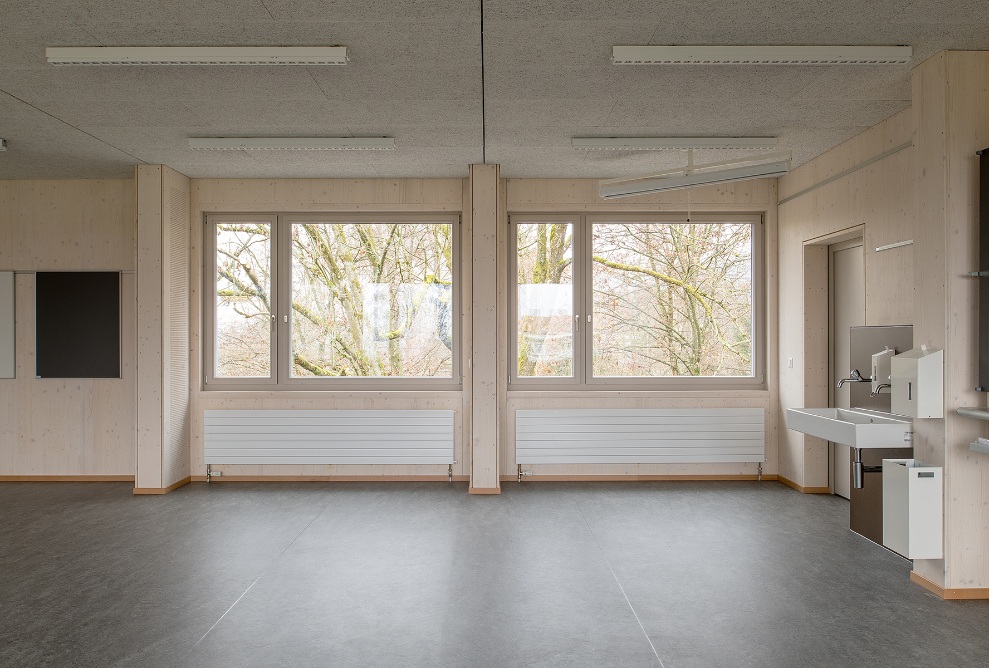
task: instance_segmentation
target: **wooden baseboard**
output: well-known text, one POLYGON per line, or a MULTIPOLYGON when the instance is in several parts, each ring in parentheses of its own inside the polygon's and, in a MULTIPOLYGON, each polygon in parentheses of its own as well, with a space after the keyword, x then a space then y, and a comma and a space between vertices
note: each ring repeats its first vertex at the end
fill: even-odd
POLYGON ((779 482, 800 492, 806 494, 830 494, 831 492, 830 487, 805 487, 787 479, 782 476, 778 476, 778 482, 779 482))
POLYGON ((501 495, 501 488, 480 488, 470 487, 468 491, 472 495, 501 495))
MULTIPOLYGON (((449 476, 445 475, 391 476, 252 476, 218 475, 214 472, 211 483, 234 482, 449 482, 449 476)), ((469 482, 469 475, 453 475, 453 482, 469 482)), ((206 475, 198 475, 190 477, 193 482, 206 482, 206 475)))
POLYGON ((164 495, 174 490, 191 482, 192 478, 189 476, 165 488, 134 488, 133 493, 135 495, 164 495))
MULTIPOLYGON (((627 475, 541 475, 536 473, 523 477, 523 482, 534 482, 538 481, 555 482, 598 482, 669 481, 756 481, 760 478, 755 474, 665 475, 649 475, 645 474, 627 475)), ((777 481, 777 474, 763 474, 762 481, 777 481)), ((499 478, 505 482, 517 481, 519 476, 504 475, 499 478)))
POLYGON ((911 571, 910 576, 911 581, 930 591, 945 600, 982 600, 989 599, 989 588, 946 588, 939 585, 920 575, 914 571, 911 571))
POLYGON ((136 477, 132 475, 1 475, 0 482, 129 482, 133 483, 136 477))

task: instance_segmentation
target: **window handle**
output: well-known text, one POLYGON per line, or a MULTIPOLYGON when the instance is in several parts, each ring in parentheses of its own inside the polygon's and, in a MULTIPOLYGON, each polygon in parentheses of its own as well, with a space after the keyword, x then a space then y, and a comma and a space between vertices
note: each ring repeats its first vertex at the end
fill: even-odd
POLYGON ((575 322, 575 331, 579 333, 580 318, 579 314, 575 314, 574 316, 575 322))

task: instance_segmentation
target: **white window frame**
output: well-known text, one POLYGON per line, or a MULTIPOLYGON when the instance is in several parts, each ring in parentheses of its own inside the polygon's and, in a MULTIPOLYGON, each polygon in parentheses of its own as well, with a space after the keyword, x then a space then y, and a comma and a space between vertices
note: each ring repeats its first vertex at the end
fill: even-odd
POLYGON ((462 389, 461 294, 461 219, 459 215, 447 213, 333 213, 273 213, 250 214, 208 213, 204 215, 203 243, 203 377, 202 390, 260 391, 351 390, 380 391, 458 391, 462 389), (362 224, 427 223, 452 225, 453 240, 452 319, 452 375, 445 378, 411 377, 291 377, 291 313, 292 259, 291 228, 296 223, 349 223, 362 224), (272 226, 271 243, 271 282, 270 301, 273 312, 271 338, 271 375, 263 378, 217 377, 215 373, 216 365, 215 324, 216 224, 230 222, 270 222, 272 226))
POLYGON ((511 390, 556 391, 633 390, 690 390, 701 391, 766 389, 767 328, 766 309, 765 230, 764 217, 758 214, 693 214, 689 216, 681 214, 605 214, 601 213, 537 214, 514 213, 509 216, 508 320, 509 324, 509 384, 511 390), (592 233, 594 224, 623 223, 744 223, 752 225, 752 361, 753 375, 731 377, 695 376, 623 377, 594 377, 592 373, 593 309, 593 286, 592 233), (518 375, 518 235, 517 224, 571 222, 573 226, 573 302, 574 306, 573 377, 523 377, 518 375))

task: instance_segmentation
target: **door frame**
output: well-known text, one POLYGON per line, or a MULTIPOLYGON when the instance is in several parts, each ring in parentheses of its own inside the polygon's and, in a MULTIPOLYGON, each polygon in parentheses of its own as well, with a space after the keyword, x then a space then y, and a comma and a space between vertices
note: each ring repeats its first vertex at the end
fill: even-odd
MULTIPOLYGON (((828 265, 828 407, 835 407, 837 398, 836 388, 833 382, 837 368, 836 352, 835 305, 835 266, 834 257, 836 253, 861 247, 863 258, 863 275, 865 271, 865 240, 863 235, 845 240, 837 241, 828 245, 827 249, 828 265)), ((828 442, 828 485, 832 494, 837 494, 836 490, 838 450, 833 442, 828 442)), ((865 302, 863 282, 863 311, 865 302)), ((863 320, 861 325, 865 325, 863 312, 863 320)))

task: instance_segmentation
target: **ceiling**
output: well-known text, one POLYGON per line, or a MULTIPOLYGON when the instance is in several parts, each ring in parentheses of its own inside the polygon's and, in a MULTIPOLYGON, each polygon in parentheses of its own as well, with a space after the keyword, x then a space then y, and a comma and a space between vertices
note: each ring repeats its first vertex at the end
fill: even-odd
MULTIPOLYGON (((685 164, 685 154, 674 151, 574 151, 569 144, 573 136, 777 136, 798 165, 909 106, 911 68, 944 49, 989 50, 989 2, 982 0, 837 0, 809 3, 780 0, 386 0, 48 0, 41 2, 4 1, 0 29, 0 135, 9 145, 0 155, 0 179, 131 177, 134 164, 166 164, 191 177, 463 177, 470 163, 499 163, 506 177, 613 177, 637 175, 685 164), (906 44, 914 47, 914 62, 900 66, 790 67, 611 66, 612 45, 851 44, 906 44), (344 66, 51 67, 44 59, 45 46, 347 46, 350 63, 344 66), (394 136, 395 151, 192 151, 186 139, 205 136, 394 136)), ((696 155, 698 163, 735 158, 738 152, 704 151, 696 155)))

